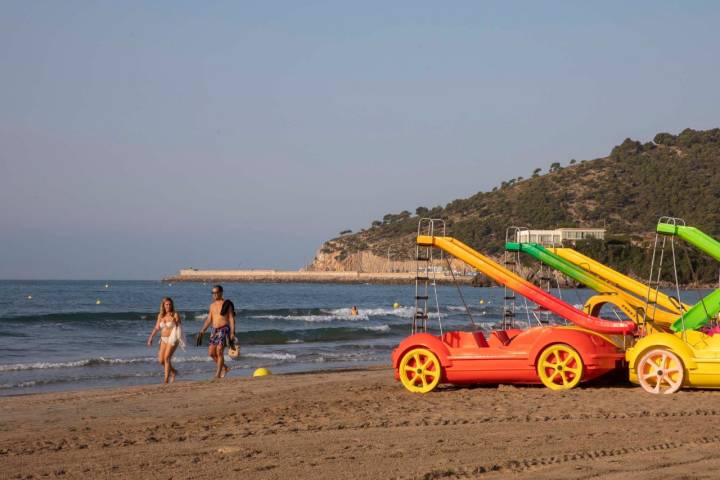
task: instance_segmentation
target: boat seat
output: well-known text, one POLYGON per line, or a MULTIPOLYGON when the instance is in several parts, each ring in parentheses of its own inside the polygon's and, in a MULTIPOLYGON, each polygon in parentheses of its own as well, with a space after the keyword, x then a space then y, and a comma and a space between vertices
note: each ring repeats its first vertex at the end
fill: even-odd
POLYGON ((454 348, 481 347, 487 347, 489 346, 482 332, 478 331, 474 332, 450 331, 445 333, 442 338, 443 342, 449 346, 454 348))
POLYGON ((478 346, 483 347, 487 347, 489 346, 485 338, 483 333, 479 331, 475 332, 473 332, 473 335, 478 346))
POLYGON ((507 345, 510 341, 511 339, 507 332, 504 330, 495 330, 490 334, 493 336, 503 345, 507 345))

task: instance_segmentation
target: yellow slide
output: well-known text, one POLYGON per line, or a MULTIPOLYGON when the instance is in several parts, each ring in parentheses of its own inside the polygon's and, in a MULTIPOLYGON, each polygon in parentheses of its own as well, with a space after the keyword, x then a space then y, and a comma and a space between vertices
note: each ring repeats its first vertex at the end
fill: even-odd
MULTIPOLYGON (((646 285, 627 276, 620 273, 615 270, 600 263, 570 248, 549 248, 549 250, 564 259, 591 273, 596 276, 636 295, 641 298, 645 298, 649 295, 650 300, 656 302, 656 305, 678 316, 681 314, 681 309, 685 311, 689 310, 691 306, 680 302, 676 299, 667 295, 660 291, 650 288, 646 285)), ((649 307, 648 315, 651 316, 653 308, 649 307)))

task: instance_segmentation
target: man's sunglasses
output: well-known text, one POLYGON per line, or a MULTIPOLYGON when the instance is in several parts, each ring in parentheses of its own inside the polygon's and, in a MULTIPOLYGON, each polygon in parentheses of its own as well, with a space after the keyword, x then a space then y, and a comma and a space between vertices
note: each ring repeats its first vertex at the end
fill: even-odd
POLYGON ((212 291, 211 294, 215 295, 219 295, 221 293, 218 291, 212 291))

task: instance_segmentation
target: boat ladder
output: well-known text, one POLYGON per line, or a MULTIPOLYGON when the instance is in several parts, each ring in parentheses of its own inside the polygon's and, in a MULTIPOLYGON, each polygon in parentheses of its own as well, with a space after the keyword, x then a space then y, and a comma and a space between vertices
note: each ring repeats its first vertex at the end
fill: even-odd
MULTIPOLYGON (((515 328, 515 320, 518 312, 517 303, 517 293, 504 285, 503 306, 502 318, 499 326, 501 330, 506 330, 510 328, 515 328)), ((520 267, 520 252, 511 252, 505 249, 503 261, 504 267, 517 275, 520 267)), ((505 244, 509 242, 519 242, 521 237, 520 232, 529 230, 524 227, 511 226, 506 229, 505 244)))
MULTIPOLYGON (((431 287, 434 294, 440 332, 442 336, 442 328, 436 284, 437 269, 442 268, 443 252, 440 251, 439 258, 435 258, 433 245, 416 245, 415 305, 413 314, 412 333, 427 332, 428 327, 430 291, 431 287)), ((418 224, 417 236, 426 235, 432 237, 437 235, 446 237, 446 225, 443 219, 421 218, 418 224)))

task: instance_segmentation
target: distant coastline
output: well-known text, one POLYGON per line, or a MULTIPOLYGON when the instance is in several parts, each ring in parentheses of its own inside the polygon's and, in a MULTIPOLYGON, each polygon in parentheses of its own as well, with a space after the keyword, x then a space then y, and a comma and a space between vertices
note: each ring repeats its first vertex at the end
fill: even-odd
MULTIPOLYGON (((179 274, 165 277, 162 281, 171 282, 227 282, 250 283, 331 283, 354 284, 362 283, 383 284, 407 284, 415 280, 415 274, 411 272, 371 272, 349 271, 289 271, 264 269, 254 270, 210 270, 182 269, 179 274)), ((437 274, 436 283, 452 283, 453 279, 451 275, 437 274)), ((471 284, 474 277, 462 276, 455 276, 459 284, 471 284)))

